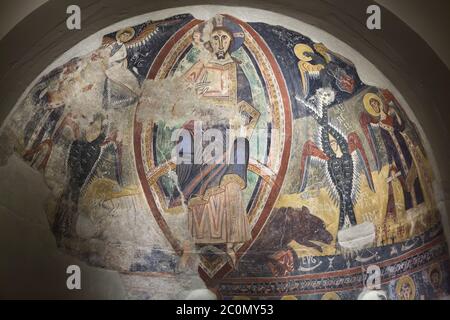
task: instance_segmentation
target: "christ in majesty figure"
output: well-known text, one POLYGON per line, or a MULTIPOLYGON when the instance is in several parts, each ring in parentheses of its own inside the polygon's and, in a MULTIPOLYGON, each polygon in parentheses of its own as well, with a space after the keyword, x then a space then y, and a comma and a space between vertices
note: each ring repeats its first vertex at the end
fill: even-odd
MULTIPOLYGON (((243 191, 247 184, 247 173, 249 149, 249 142, 246 135, 235 135, 231 137, 225 133, 230 129, 230 120, 226 123, 217 124, 211 127, 222 132, 224 144, 223 153, 219 155, 221 163, 187 163, 177 164, 176 171, 183 195, 188 207, 188 221, 190 233, 196 245, 225 245, 225 249, 230 261, 234 265, 236 261, 236 250, 238 245, 251 240, 251 231, 243 198, 243 191)), ((239 48, 243 43, 244 35, 240 26, 225 17, 216 16, 213 20, 209 33, 209 40, 207 44, 209 52, 209 59, 197 61, 183 76, 186 85, 192 88, 200 99, 206 102, 215 108, 232 108, 238 110, 252 108, 252 96, 249 82, 240 66, 229 53, 239 48)), ((191 138, 194 139, 194 125, 191 121, 183 127, 192 131, 191 138)), ((203 130, 212 129, 202 126, 203 130)))

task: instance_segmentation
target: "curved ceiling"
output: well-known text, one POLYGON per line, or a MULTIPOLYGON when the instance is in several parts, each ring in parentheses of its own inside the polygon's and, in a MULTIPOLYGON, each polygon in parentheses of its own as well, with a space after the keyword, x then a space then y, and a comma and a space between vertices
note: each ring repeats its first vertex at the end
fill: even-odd
MULTIPOLYGON (((448 12, 450 12, 450 3, 445 0, 435 0, 424 5, 424 2, 420 0, 410 1, 412 0, 378 0, 377 2, 389 10, 407 24, 424 39, 446 64, 449 68, 450 64, 450 47, 445 32, 439 32, 442 30, 450 30, 450 19, 448 19, 448 12)), ((23 19, 49 0, 20 0, 12 2, 5 1, 0 4, 0 40, 23 19)))
MULTIPOLYGON (((437 116, 444 109, 445 94, 432 95, 448 83, 448 71, 432 52, 417 35, 391 15, 384 22, 388 28, 403 29, 402 37, 384 37, 360 28, 365 22, 357 13, 361 6, 348 11, 320 2, 305 2, 303 7, 288 11, 292 21, 303 20, 341 39, 369 60, 352 53, 342 55, 346 47, 298 22, 295 28, 288 17, 283 20, 290 28, 254 22, 249 23, 232 16, 217 16, 206 22, 189 15, 179 15, 160 22, 139 25, 117 33, 110 30, 103 40, 104 47, 88 55, 71 61, 35 83, 6 122, 5 130, 18 139, 13 149, 43 173, 59 204, 48 218, 59 245, 82 256, 89 263, 133 275, 153 269, 152 258, 163 262, 155 269, 173 268, 175 257, 164 255, 167 242, 182 261, 192 247, 180 240, 186 236, 176 217, 178 210, 188 210, 190 231, 198 210, 220 218, 223 212, 233 212, 240 228, 227 238, 206 239, 199 233, 211 231, 202 223, 191 235, 197 245, 211 244, 201 251, 200 275, 207 285, 227 297, 238 296, 243 287, 237 279, 264 274, 273 278, 291 276, 301 285, 303 272, 330 272, 376 258, 390 264, 391 257, 422 253, 429 246, 437 246, 444 256, 443 242, 435 237, 440 231, 435 228, 437 207, 444 213, 448 195, 445 188, 448 177, 445 120, 437 116), (189 130, 193 115, 212 121, 224 116, 203 105, 204 100, 218 106, 239 107, 247 126, 242 139, 252 141, 248 132, 270 123, 270 138, 255 150, 250 142, 249 177, 237 167, 211 169, 204 188, 197 190, 195 173, 161 158, 161 154, 168 154, 166 130, 176 123, 189 130), (109 208, 95 189, 113 188, 107 194, 125 204, 132 200, 136 214, 150 212, 137 228, 156 227, 149 234, 139 228, 139 238, 159 246, 142 248, 130 257, 128 229, 111 221, 128 217, 115 212, 132 210, 126 205, 109 208), (424 210, 428 220, 422 237, 415 225, 392 236, 388 220, 404 213, 415 214, 424 210), (56 177, 62 164, 52 152, 63 152, 67 146, 69 183, 63 186, 56 177), (274 248, 270 258, 264 255, 282 225, 289 228, 281 237, 298 244, 274 248), (77 206, 80 198, 93 200, 95 209, 88 215, 102 231, 92 228, 77 206), (431 200, 427 191, 432 189, 424 154, 428 154, 434 170, 442 175, 435 178, 436 201, 431 200), (381 88, 363 84, 359 79, 376 79, 376 69, 370 69, 370 61, 388 77, 376 82, 381 88), (369 203, 385 206, 379 211, 387 216, 380 224, 370 217, 369 203), (311 156, 327 164, 327 179, 320 181, 320 167, 309 169, 311 156), (102 154, 108 158, 99 178, 93 173, 102 154), (58 121, 68 129, 43 140, 58 121), (358 255, 375 241, 377 254, 369 257, 358 255), (375 237, 367 243, 355 243, 354 235, 366 234, 375 237), (204 209, 205 202, 222 203, 228 210, 204 209), (430 69, 440 83, 415 76, 430 69), (330 184, 330 196, 324 196, 326 186, 304 190, 308 184, 330 184), (362 181, 361 202, 354 183, 360 174, 362 181), (97 247, 106 238, 107 252, 97 253, 97 247), (418 57, 427 61, 427 65, 407 64, 418 57), (346 250, 354 254, 356 244, 357 259, 346 259, 346 250), (329 261, 325 271, 327 254, 336 257, 336 265, 329 261), (198 107, 193 113, 185 113, 191 102, 198 107), (390 81, 394 84, 394 95, 385 89, 390 81), (381 201, 370 201, 376 188, 381 201), (105 210, 111 212, 107 225, 102 215, 105 210), (248 223, 241 211, 245 206, 249 212, 248 223), (69 143, 67 131, 72 129, 74 142, 69 143), (178 172, 174 187, 170 171, 178 172), (305 265, 298 261, 298 256, 311 260, 305 265), (82 88, 83 96, 70 87, 74 85, 82 88), (148 41, 154 41, 152 49, 143 48, 148 41), (321 213, 323 202, 329 201, 328 209, 321 213), (92 239, 96 241, 79 246, 80 241, 92 239), (371 142, 374 135, 385 146, 371 142), (300 220, 303 229, 292 232, 300 220), (133 126, 126 126, 123 120, 128 117, 133 126), (177 118, 166 114, 168 109, 177 114, 177 118), (300 182, 294 169, 300 166, 300 182), (138 183, 144 192, 140 193, 133 183, 138 183), (325 41, 329 48, 313 41, 325 41), (234 207, 224 199, 233 198, 234 207), (174 74, 183 74, 179 83, 174 74), (372 125, 380 129, 370 134, 372 125), (123 244, 114 240, 116 236, 124 240, 123 244), (399 99, 397 88, 406 100, 399 99), (312 40, 296 32, 305 32, 312 40), (327 215, 331 207, 336 214, 327 215), (264 259, 257 264, 251 259, 264 259), (407 181, 399 181, 407 173, 407 181), (357 69, 347 58, 349 54, 357 69), (149 207, 135 208, 145 203, 149 207)), ((66 33, 59 18, 43 27, 43 40, 6 50, 2 88, 6 105, 18 98, 32 80, 60 55, 81 39, 108 25, 156 7, 136 0, 142 7, 104 7, 98 2, 86 7, 90 30, 66 33), (53 22, 57 28, 47 29, 53 22)), ((386 288, 391 298, 403 298, 403 287, 408 287, 407 298, 437 285, 424 275, 394 275, 386 288), (417 276, 430 284, 420 288, 417 276)), ((261 7, 286 14, 286 6, 264 2, 261 7)), ((255 10, 254 16, 263 15, 274 24, 283 17, 255 10)), ((427 272, 442 277, 441 266, 432 265, 427 272)), ((356 298, 353 288, 344 288, 343 297, 356 298)), ((335 298, 340 295, 329 291, 322 298, 335 298)), ((0 44, 14 44, 9 34, 0 44)), ((325 292, 294 291, 318 296, 325 292)), ((30 32, 24 23, 15 29, 30 32)), ((253 9, 240 9, 244 15, 253 9)))

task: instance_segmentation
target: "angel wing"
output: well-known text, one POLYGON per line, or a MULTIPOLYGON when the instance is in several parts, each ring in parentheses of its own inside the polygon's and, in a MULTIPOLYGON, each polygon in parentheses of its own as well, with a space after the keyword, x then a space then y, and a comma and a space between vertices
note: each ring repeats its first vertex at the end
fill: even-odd
POLYGON ((110 148, 111 151, 114 156, 115 177, 120 186, 123 186, 122 169, 123 146, 123 145, 122 141, 118 139, 118 132, 114 131, 110 136, 106 138, 104 142, 100 144, 106 148, 110 148))
POLYGON ((297 101, 309 111, 314 119, 318 121, 322 118, 323 114, 323 111, 321 107, 317 107, 315 102, 315 98, 314 96, 308 99, 309 100, 304 100, 303 98, 296 96, 295 95, 295 100, 297 101))
POLYGON ((331 51, 322 43, 318 43, 314 44, 314 49, 323 56, 326 61, 326 63, 329 63, 336 60, 337 59, 342 61, 346 64, 350 66, 354 66, 354 63, 341 55, 335 52, 331 51))
POLYGON ((377 124, 370 115, 365 112, 364 112, 362 113, 361 113, 359 121, 362 128, 367 141, 376 164, 376 168, 380 173, 381 169, 381 162, 379 156, 379 151, 377 142, 374 130, 373 131, 373 126, 377 124))
POLYGON ((302 151, 301 159, 300 174, 301 181, 300 188, 300 192, 303 192, 305 189, 307 184, 308 174, 310 163, 311 158, 317 158, 326 161, 330 158, 311 141, 309 139, 304 145, 302 151))
POLYGON ((324 66, 320 64, 316 65, 314 65, 306 61, 301 61, 298 63, 298 67, 301 75, 302 82, 302 86, 304 94, 306 97, 309 93, 309 82, 314 79, 318 79, 320 76, 320 71, 324 69, 324 66))
POLYGON ((386 89, 382 90, 381 89, 381 93, 386 103, 388 104, 392 102, 393 103, 397 106, 400 106, 400 103, 398 101, 390 91, 386 89))
MULTIPOLYGON (((130 40, 125 43, 126 48, 134 48, 142 46, 148 43, 149 40, 154 36, 155 36, 158 31, 159 23, 150 22, 144 27, 136 33, 135 35, 133 31, 133 36, 130 40)), ((117 42, 114 36, 111 34, 105 36, 102 41, 102 46, 108 46, 117 42)))
POLYGON ((301 76, 303 93, 306 98, 309 93, 309 84, 310 80, 314 79, 318 79, 320 76, 320 71, 325 68, 324 64, 312 64, 313 56, 317 56, 314 51, 311 47, 305 44, 299 43, 294 48, 294 52, 299 60, 298 64, 298 68, 301 76))
POLYGON ((349 153, 352 154, 356 153, 359 159, 361 164, 369 186, 372 191, 375 192, 375 188, 372 176, 370 169, 370 166, 364 149, 362 145, 362 143, 358 135, 354 132, 353 132, 348 135, 348 139, 349 153))

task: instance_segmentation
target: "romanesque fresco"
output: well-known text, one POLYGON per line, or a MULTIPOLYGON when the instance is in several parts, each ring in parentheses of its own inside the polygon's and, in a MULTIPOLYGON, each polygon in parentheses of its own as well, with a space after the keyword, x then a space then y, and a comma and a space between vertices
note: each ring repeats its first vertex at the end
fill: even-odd
POLYGON ((353 63, 339 54, 297 32, 260 22, 245 22, 223 13, 203 22, 189 13, 126 28, 104 36, 99 48, 88 55, 75 58, 40 78, 9 118, 2 133, 14 152, 43 175, 52 193, 46 209, 50 226, 59 248, 93 265, 127 274, 176 274, 193 269, 208 287, 223 299, 357 299, 373 293, 384 299, 436 299, 449 295, 449 257, 434 197, 432 172, 421 138, 396 97, 388 90, 367 85, 362 82, 353 63), (373 267, 380 273, 376 289, 366 287, 373 267))

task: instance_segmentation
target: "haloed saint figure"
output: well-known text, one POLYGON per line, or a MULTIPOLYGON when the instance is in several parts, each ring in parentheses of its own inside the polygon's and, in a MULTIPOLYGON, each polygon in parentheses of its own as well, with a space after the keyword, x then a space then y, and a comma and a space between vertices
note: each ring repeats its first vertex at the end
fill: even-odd
MULTIPOLYGON (((236 253, 237 246, 251 239, 251 231, 242 194, 247 184, 247 175, 249 144, 246 134, 228 136, 226 132, 231 128, 229 120, 207 128, 203 125, 202 130, 215 129, 222 133, 224 145, 222 154, 215 156, 219 161, 213 163, 183 163, 177 165, 176 171, 184 198, 188 205, 189 230, 196 245, 210 245, 223 246, 232 264, 236 262, 236 253)), ((241 46, 244 40, 244 36, 241 27, 224 17, 218 16, 212 22, 212 28, 203 28, 202 39, 209 38, 204 44, 203 48, 208 51, 209 58, 197 61, 183 76, 186 85, 194 89, 199 98, 216 108, 237 110, 237 114, 244 108, 252 108, 252 97, 250 85, 242 70, 230 54, 241 46)), ((191 136, 194 140, 194 124, 191 122, 183 126, 192 132, 191 136)))

